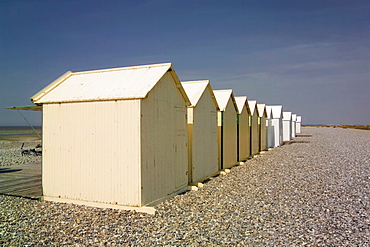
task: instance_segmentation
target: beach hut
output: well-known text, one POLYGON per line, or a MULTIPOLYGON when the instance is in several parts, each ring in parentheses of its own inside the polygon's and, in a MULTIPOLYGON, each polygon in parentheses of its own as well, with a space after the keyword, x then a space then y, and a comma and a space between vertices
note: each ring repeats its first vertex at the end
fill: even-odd
POLYGON ((219 164, 220 170, 223 169, 230 168, 237 163, 237 107, 233 93, 231 89, 227 90, 214 90, 214 94, 216 98, 219 108, 218 116, 219 140, 219 164))
POLYGON ((297 116, 296 127, 296 133, 301 133, 301 123, 302 117, 301 116, 297 116))
POLYGON ((259 141, 259 152, 266 150, 267 150, 267 129, 266 124, 267 114, 265 106, 265 104, 257 104, 258 112, 258 123, 259 141))
POLYGON ((280 105, 272 105, 274 106, 269 106, 267 107, 271 108, 271 126, 270 133, 268 133, 273 135, 273 146, 271 147, 277 147, 282 145, 283 143, 283 124, 282 120, 283 116, 283 107, 280 105))
POLYGON ((218 135, 217 116, 218 106, 212 89, 209 80, 204 80, 202 81, 197 81, 181 82, 184 89, 187 94, 191 104, 187 110, 188 114, 189 162, 189 183, 199 182, 211 176, 215 175, 218 171, 218 135))
POLYGON ((250 124, 250 137, 251 137, 250 141, 250 145, 251 151, 250 150, 251 156, 252 156, 258 153, 259 151, 259 139, 258 120, 258 115, 259 117, 258 111, 257 104, 256 100, 248 100, 248 102, 250 109, 249 126, 250 124))
POLYGON ((241 96, 239 97, 235 97, 235 100, 237 105, 238 111, 237 119, 237 123, 238 143, 237 141, 238 147, 238 161, 243 161, 250 157, 250 134, 249 121, 250 111, 248 103, 247 98, 246 96, 241 96))
POLYGON ((283 120, 282 118, 283 124, 283 141, 290 141, 292 138, 292 113, 290 112, 283 112, 283 120))
POLYGON ((267 116, 266 121, 267 141, 267 147, 268 149, 274 147, 274 129, 272 125, 272 110, 271 106, 267 106, 266 104, 266 112, 267 116))
POLYGON ((292 134, 291 132, 292 136, 292 139, 295 138, 296 134, 296 122, 297 114, 292 114, 292 134))
POLYGON ((93 202, 118 205, 135 206, 153 205, 175 194, 186 190, 188 185, 188 166, 187 107, 190 102, 171 64, 161 64, 78 72, 68 72, 35 95, 30 99, 37 105, 43 105, 43 131, 42 182, 44 199, 60 201, 93 202))

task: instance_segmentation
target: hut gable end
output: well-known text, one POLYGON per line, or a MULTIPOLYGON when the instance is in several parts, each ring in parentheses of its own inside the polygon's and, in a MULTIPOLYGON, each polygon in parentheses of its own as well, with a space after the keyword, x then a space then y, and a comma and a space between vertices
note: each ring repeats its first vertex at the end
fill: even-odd
POLYGON ((212 89, 210 85, 210 81, 208 80, 201 80, 199 81, 191 81, 181 82, 182 85, 189 99, 190 103, 190 107, 196 107, 201 98, 205 95, 206 90, 208 90, 213 102, 217 109, 218 109, 218 105, 216 100, 212 89))
POLYGON ((151 204, 157 200, 160 200, 182 188, 187 187, 188 179, 187 135, 186 106, 187 102, 180 91, 174 78, 170 73, 166 73, 151 91, 146 98, 141 101, 141 157, 142 162, 141 167, 141 171, 142 201, 143 205, 151 204))
POLYGON ((239 97, 235 97, 235 99, 238 109, 238 114, 242 114, 244 109, 248 110, 247 111, 247 114, 250 115, 251 113, 251 109, 250 111, 249 105, 247 100, 247 96, 237 96, 239 97), (245 105, 245 109, 244 107, 245 105))

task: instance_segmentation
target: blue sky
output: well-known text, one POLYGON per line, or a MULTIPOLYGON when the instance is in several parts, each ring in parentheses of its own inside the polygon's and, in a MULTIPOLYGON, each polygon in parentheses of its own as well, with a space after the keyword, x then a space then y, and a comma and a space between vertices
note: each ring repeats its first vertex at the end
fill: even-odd
MULTIPOLYGON (((245 95, 250 99, 256 99, 258 103, 272 104, 282 104, 285 111, 292 111, 302 116, 304 124, 370 124, 370 0, 334 0, 254 1, 250 0, 230 1, 175 0, 135 1, 82 1, 78 0, 52 1, 32 1, 2 0, 0 4, 0 125, 28 125, 16 111, 5 110, 4 106, 31 105, 29 98, 67 71, 79 71, 166 62, 172 62, 180 80, 210 79, 213 89, 232 89, 237 96, 245 95)), ((33 125, 41 125, 41 114, 37 112, 23 112, 33 125)))

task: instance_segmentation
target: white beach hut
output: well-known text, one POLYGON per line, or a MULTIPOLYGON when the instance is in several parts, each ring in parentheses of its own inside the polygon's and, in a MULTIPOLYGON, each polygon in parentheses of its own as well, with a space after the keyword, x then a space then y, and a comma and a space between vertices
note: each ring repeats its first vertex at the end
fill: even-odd
POLYGON ((296 127, 296 133, 301 133, 301 123, 302 117, 301 116, 297 116, 296 127))
POLYGON ((267 150, 267 129, 266 124, 267 114, 265 104, 257 104, 258 112, 258 123, 259 141, 259 152, 266 150, 267 150))
POLYGON ((273 147, 281 146, 283 143, 283 124, 282 120, 283 116, 283 107, 280 105, 272 105, 274 106, 269 106, 271 109, 271 124, 272 130, 269 131, 273 133, 273 147))
POLYGON ((187 109, 188 115, 189 161, 189 183, 199 182, 211 176, 215 175, 218 171, 218 135, 217 116, 218 106, 212 89, 209 80, 204 80, 202 81, 197 81, 181 82, 184 89, 187 94, 191 104, 187 109))
POLYGON ((256 100, 248 100, 248 102, 250 109, 250 116, 249 120, 250 130, 250 138, 251 136, 250 144, 251 152, 250 150, 251 156, 252 156, 259 153, 259 139, 258 120, 258 115, 259 117, 258 111, 257 104, 256 100))
POLYGON ((267 116, 266 121, 267 139, 267 147, 268 149, 274 147, 274 127, 272 125, 272 110, 271 106, 267 106, 266 104, 266 112, 267 116))
POLYGON ((214 94, 216 98, 219 108, 218 116, 219 138, 219 165, 220 169, 232 168, 237 162, 237 107, 233 93, 231 89, 227 90, 214 90, 214 94))
POLYGON ((292 113, 290 112, 283 112, 283 141, 290 141, 292 138, 292 113))
POLYGON ((239 97, 235 97, 235 99, 238 109, 238 119, 237 124, 238 140, 237 145, 238 143, 238 161, 243 161, 249 158, 250 156, 250 132, 249 121, 250 111, 248 103, 247 98, 246 96, 241 96, 239 97))
POLYGON ((190 102, 171 64, 162 64, 119 68, 80 72, 68 72, 35 95, 31 99, 36 105, 43 105, 43 151, 42 182, 44 198, 48 200, 104 203, 118 205, 137 206, 152 205, 186 189, 188 184, 188 159, 186 109, 190 102))
POLYGON ((292 114, 292 139, 296 137, 296 124, 297 114, 292 114))

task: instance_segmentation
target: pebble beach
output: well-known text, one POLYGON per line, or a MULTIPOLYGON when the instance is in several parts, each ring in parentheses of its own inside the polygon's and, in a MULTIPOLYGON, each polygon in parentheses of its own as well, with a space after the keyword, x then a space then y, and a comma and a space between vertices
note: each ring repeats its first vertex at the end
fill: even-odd
MULTIPOLYGON (((95 208, 64 203, 44 202, 17 197, 0 195, 0 246, 47 246, 51 245, 84 246, 280 246, 370 246, 370 131, 362 130, 334 128, 304 127, 301 134, 291 142, 258 155, 241 165, 233 167, 229 173, 215 177, 204 183, 204 187, 173 197, 155 206, 156 215, 119 210, 95 208)), ((0 166, 9 166, 37 161, 26 159, 40 159, 40 157, 24 157, 18 154, 20 147, 18 142, 0 142, 0 166)))

